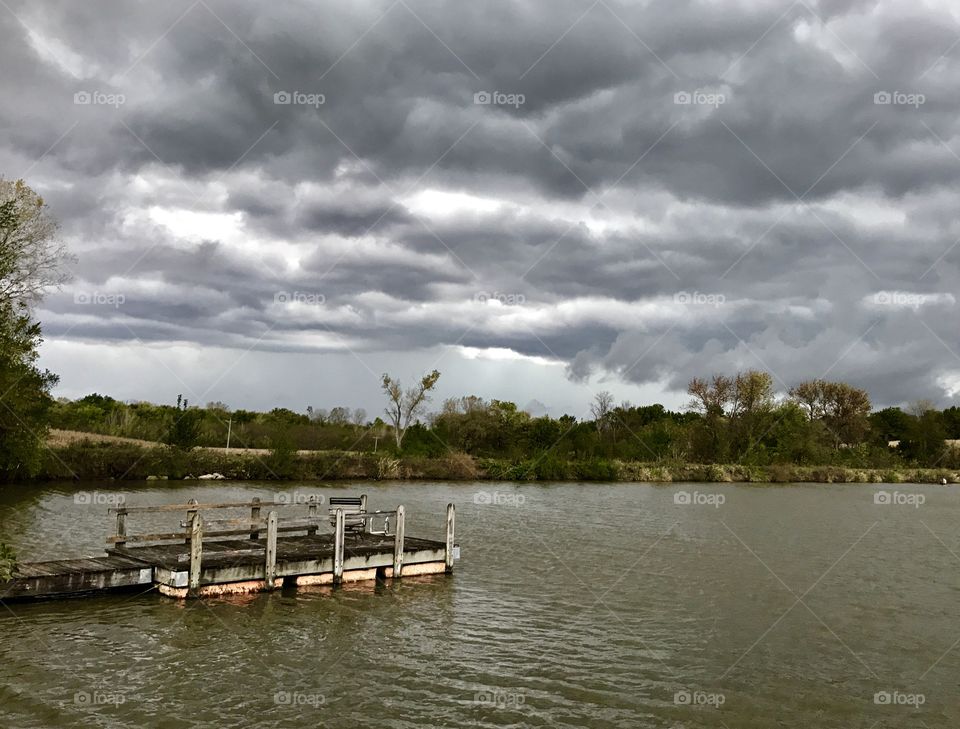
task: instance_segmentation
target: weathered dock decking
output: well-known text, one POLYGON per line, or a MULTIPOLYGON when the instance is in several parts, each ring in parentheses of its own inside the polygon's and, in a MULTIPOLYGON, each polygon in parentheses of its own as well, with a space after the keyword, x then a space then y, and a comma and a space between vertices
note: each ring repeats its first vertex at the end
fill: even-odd
POLYGON ((117 515, 117 533, 108 538, 107 556, 103 557, 21 564, 14 579, 0 583, 0 600, 66 596, 153 585, 163 594, 179 598, 273 590, 284 586, 324 584, 451 572, 460 548, 454 544, 454 507, 448 504, 445 541, 404 536, 404 506, 392 511, 366 511, 366 496, 333 499, 328 515, 320 515, 317 500, 300 505, 309 509, 306 517, 278 517, 278 510, 299 504, 260 501, 214 504, 191 503, 148 507, 119 507, 109 510, 117 515), (185 512, 188 518, 179 522, 181 531, 137 535, 127 533, 127 519, 131 514, 185 512), (203 515, 213 510, 250 508, 250 517, 206 520, 203 515), (329 520, 334 533, 319 533, 329 520))

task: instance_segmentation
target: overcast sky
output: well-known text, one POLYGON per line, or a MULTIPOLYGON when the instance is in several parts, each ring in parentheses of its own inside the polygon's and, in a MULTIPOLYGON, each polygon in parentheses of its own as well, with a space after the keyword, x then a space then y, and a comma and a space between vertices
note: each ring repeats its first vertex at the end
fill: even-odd
POLYGON ((877 406, 925 398, 956 405, 960 391, 960 244, 960 5, 945 0, 710 1, 523 0, 477 3, 406 0, 371 2, 30 2, 0 1, 0 175, 24 179, 45 196, 77 261, 72 283, 37 308, 46 336, 41 363, 62 375, 58 394, 75 397, 97 390, 124 399, 223 401, 236 408, 361 406, 379 413, 378 375, 387 369, 407 382, 436 367, 443 373, 436 398, 467 394, 545 404, 551 414, 584 414, 594 393, 608 388, 621 400, 683 406, 690 377, 757 367, 771 371, 781 391, 805 378, 843 379, 867 388, 877 406))

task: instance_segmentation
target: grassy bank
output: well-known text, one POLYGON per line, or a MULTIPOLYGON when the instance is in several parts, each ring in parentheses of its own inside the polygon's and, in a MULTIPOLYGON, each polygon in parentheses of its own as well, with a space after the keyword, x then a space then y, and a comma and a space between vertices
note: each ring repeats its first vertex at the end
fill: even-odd
POLYGON ((214 473, 236 480, 279 480, 404 479, 522 481, 761 482, 880 483, 940 483, 943 478, 950 483, 960 483, 960 472, 947 469, 895 468, 876 469, 823 466, 772 465, 764 466, 675 463, 647 463, 594 459, 574 462, 548 457, 519 462, 497 459, 475 458, 465 454, 451 454, 439 457, 420 457, 334 451, 273 453, 195 449, 188 452, 166 447, 150 447, 133 443, 75 441, 49 447, 39 480, 95 479, 142 480, 153 478, 181 479, 214 473))

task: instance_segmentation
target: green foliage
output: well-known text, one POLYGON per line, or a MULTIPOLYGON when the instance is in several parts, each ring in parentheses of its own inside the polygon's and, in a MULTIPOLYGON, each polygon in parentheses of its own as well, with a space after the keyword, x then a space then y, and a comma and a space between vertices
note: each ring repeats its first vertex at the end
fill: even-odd
POLYGON ((619 470, 617 466, 614 462, 603 459, 590 459, 590 460, 578 462, 574 464, 575 473, 577 478, 586 481, 614 481, 618 479, 619 475, 619 470))
POLYGON ((174 412, 172 422, 169 428, 164 442, 179 449, 189 450, 198 445, 201 430, 202 412, 196 409, 190 409, 187 400, 183 399, 182 395, 178 395, 176 408, 174 412))
POLYGON ((17 563, 16 556, 12 548, 1 542, 0 543, 0 582, 12 579, 17 573, 17 563))
POLYGON ((265 460, 266 467, 271 471, 275 478, 293 478, 297 451, 287 429, 282 429, 275 434, 269 456, 265 460))
POLYGON ((41 336, 39 324, 32 322, 25 308, 8 303, 0 305, 0 392, 3 396, 0 411, 0 481, 33 476, 41 465, 43 448, 47 433, 49 412, 53 404, 50 391, 59 379, 48 371, 38 369, 36 363, 41 336))

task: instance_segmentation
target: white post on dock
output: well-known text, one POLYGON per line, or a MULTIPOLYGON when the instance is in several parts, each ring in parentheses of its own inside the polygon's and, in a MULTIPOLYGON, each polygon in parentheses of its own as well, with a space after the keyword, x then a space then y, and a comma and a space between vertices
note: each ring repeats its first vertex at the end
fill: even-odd
POLYGON ((192 511, 190 526, 190 537, 189 542, 190 546, 189 593, 195 593, 199 586, 201 569, 202 553, 203 519, 201 515, 198 511, 192 511))
POLYGON ((277 515, 276 511, 271 510, 268 514, 267 519, 267 529, 265 575, 265 586, 268 591, 274 589, 276 573, 276 549, 278 526, 277 515))
POLYGON ((334 584, 338 584, 342 581, 344 557, 344 512, 339 507, 336 511, 335 538, 334 565, 333 580, 334 584))
POLYGON ((455 518, 455 508, 453 503, 449 503, 447 507, 446 522, 446 535, 445 558, 445 571, 450 574, 453 570, 454 552, 455 518))
MULTIPOLYGON (((316 519, 318 512, 317 495, 313 494, 310 497, 308 507, 308 518, 312 520, 316 519)), ((317 532, 317 525, 311 525, 307 527, 307 536, 314 536, 317 532)))
POLYGON ((397 578, 401 577, 403 563, 404 541, 404 516, 405 512, 403 504, 397 507, 395 531, 394 557, 393 564, 393 577, 397 578))

